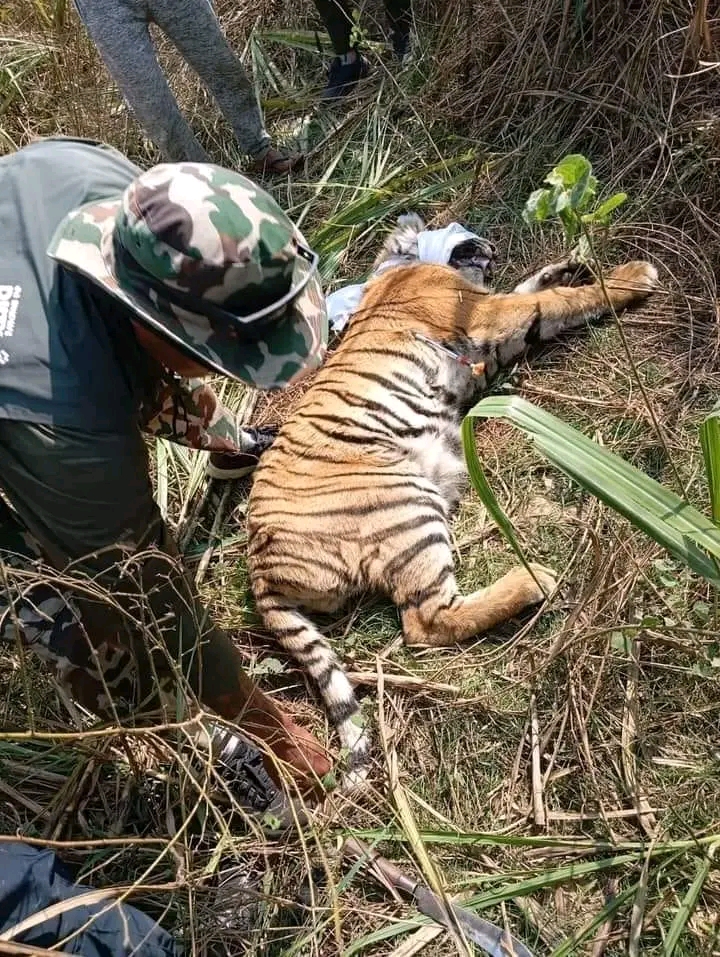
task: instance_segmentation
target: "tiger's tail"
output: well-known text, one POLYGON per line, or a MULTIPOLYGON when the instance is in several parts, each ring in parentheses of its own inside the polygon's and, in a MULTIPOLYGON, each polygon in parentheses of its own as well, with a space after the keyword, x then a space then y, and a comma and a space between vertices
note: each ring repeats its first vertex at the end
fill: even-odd
POLYGON ((265 626, 285 652, 292 656, 311 677, 315 683, 326 707, 330 721, 336 729, 346 756, 345 762, 346 770, 340 785, 342 790, 354 790, 363 786, 369 773, 369 738, 354 690, 331 646, 309 619, 279 596, 266 594, 256 602, 265 626))

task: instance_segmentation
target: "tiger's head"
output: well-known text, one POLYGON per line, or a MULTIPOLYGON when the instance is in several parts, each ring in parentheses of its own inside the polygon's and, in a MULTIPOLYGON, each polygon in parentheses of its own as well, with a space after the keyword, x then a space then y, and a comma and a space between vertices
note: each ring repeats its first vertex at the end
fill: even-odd
MULTIPOLYGON (((410 264, 420 260, 420 246, 418 238, 421 233, 427 235, 425 223, 418 214, 411 213, 398 216, 397 225, 387 238, 373 265, 373 276, 379 276, 388 269, 397 266, 410 264)), ((479 237, 463 238, 449 252, 449 258, 431 260, 435 262, 445 262, 457 270, 470 282, 481 287, 487 287, 491 285, 495 270, 496 256, 496 247, 488 240, 479 237)))

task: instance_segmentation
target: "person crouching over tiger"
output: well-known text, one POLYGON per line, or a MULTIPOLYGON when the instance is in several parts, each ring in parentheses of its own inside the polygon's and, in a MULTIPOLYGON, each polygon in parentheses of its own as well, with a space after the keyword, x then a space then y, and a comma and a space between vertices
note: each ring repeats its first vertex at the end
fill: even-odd
MULTIPOLYGON (((323 361, 327 336, 326 308, 317 276, 317 256, 307 249, 301 234, 269 195, 239 174, 204 163, 165 164, 143 172, 114 149, 95 142, 56 138, 37 141, 0 161, 0 220, 3 226, 0 266, 0 487, 5 497, 0 514, 0 558, 9 568, 41 556, 46 568, 89 575, 94 585, 70 594, 52 583, 52 571, 19 598, 4 597, 0 640, 40 655, 72 697, 92 713, 114 721, 166 697, 182 683, 203 706, 258 738, 271 750, 267 771, 284 761, 302 786, 315 784, 331 767, 319 743, 248 679, 231 638, 211 622, 177 561, 177 548, 153 498, 143 431, 210 452, 213 475, 232 477, 248 469, 247 455, 257 456, 272 439, 258 431, 241 429, 202 379, 212 372, 267 390, 287 386, 323 361), (92 600, 96 582, 112 593, 113 603, 92 600)), ((279 796, 248 742, 211 724, 225 771, 253 764, 253 801, 260 811, 279 796)), ((170 704, 171 721, 183 712, 170 704)))

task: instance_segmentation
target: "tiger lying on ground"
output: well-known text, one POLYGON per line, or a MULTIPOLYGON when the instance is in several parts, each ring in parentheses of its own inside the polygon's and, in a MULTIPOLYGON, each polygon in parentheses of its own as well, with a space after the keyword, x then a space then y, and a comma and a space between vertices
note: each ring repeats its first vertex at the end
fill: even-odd
MULTIPOLYGON (((259 613, 270 634, 313 676, 348 755, 347 785, 360 785, 368 773, 369 746, 354 692, 332 648, 304 612, 336 612, 353 596, 373 590, 387 594, 399 609, 405 643, 415 646, 449 646, 482 633, 537 603, 554 589, 553 572, 533 565, 535 579, 520 565, 473 595, 461 596, 456 583, 448 522, 460 499, 466 476, 459 427, 475 398, 500 367, 516 362, 526 349, 609 313, 600 284, 548 287, 573 273, 567 262, 547 267, 506 295, 470 283, 452 267, 416 263, 389 269, 370 282, 343 339, 280 430, 273 446, 264 454, 256 471, 248 505, 249 575, 259 613)), ((657 284, 657 269, 642 260, 615 267, 604 284, 615 311, 645 299, 657 284)), ((413 237, 406 217, 377 261, 397 256, 413 237)))

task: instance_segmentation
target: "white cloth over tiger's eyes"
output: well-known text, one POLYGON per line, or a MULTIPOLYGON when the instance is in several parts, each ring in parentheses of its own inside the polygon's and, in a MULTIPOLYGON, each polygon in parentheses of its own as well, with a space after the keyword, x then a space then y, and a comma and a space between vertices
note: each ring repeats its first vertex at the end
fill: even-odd
POLYGON ((433 230, 425 230, 418 233, 417 241, 418 245, 418 257, 420 261, 439 264, 447 264, 456 246, 469 240, 478 240, 482 238, 454 221, 445 228, 433 230))
MULTIPOLYGON (((441 229, 420 231, 417 235, 418 260, 422 262, 441 264, 447 264, 456 246, 468 240, 480 240, 479 236, 454 222, 441 229)), ((365 290, 366 283, 346 285, 328 295, 326 300, 330 329, 337 334, 341 333, 347 325, 352 315, 358 306, 365 290)), ((384 260, 377 272, 385 272, 390 266, 407 264, 407 258, 384 260)))

